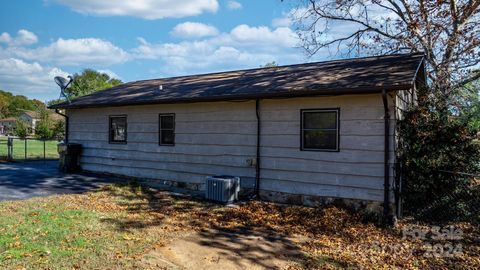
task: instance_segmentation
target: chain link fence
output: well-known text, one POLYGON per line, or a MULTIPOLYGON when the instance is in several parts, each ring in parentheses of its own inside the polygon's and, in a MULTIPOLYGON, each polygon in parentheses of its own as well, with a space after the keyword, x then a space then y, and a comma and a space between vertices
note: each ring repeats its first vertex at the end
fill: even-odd
POLYGON ((439 171, 443 174, 453 179, 456 186, 449 191, 439 196, 430 204, 423 207, 414 213, 414 217, 421 220, 430 221, 442 222, 446 223, 451 222, 467 222, 480 224, 480 176, 471 174, 446 171, 439 171))
POLYGON ((51 160, 58 159, 59 157, 57 149, 58 141, 54 140, 41 140, 33 138, 25 138, 25 139, 14 137, 2 137, 0 140, 0 159, 5 160, 11 161, 20 160, 51 160))
POLYGON ((8 160, 8 141, 7 137, 0 137, 0 160, 8 160))

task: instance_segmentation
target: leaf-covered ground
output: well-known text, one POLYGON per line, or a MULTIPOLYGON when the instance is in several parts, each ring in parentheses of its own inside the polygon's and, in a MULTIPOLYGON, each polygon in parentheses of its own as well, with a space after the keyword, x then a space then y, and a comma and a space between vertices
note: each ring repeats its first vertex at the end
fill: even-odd
POLYGON ((424 239, 405 238, 401 231, 415 229, 427 231, 433 227, 404 221, 392 229, 383 229, 370 223, 364 223, 361 216, 335 207, 313 208, 280 205, 253 201, 242 204, 237 208, 224 207, 181 196, 177 197, 132 185, 110 185, 98 191, 77 195, 66 195, 0 203, 0 269, 138 269, 147 268, 143 262, 151 251, 188 233, 203 232, 213 229, 231 233, 248 231, 271 235, 294 236, 305 240, 294 243, 301 254, 291 258, 288 269, 336 269, 340 268, 359 269, 480 269, 480 251, 479 228, 468 224, 454 224, 454 228, 462 232, 460 239, 450 240, 433 239, 427 235, 424 239), (449 251, 451 243, 457 249, 449 251))

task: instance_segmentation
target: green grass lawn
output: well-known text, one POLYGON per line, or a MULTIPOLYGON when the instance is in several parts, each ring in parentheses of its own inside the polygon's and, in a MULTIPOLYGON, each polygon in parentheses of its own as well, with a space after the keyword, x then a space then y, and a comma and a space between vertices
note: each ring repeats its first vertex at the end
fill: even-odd
MULTIPOLYGON (((126 212, 99 211, 94 201, 91 206, 84 199, 97 199, 102 200, 101 195, 90 194, 86 197, 74 195, 35 199, 24 201, 0 203, 0 269, 120 269, 127 267, 134 268, 129 260, 122 261, 117 259, 133 255, 145 246, 141 244, 132 245, 135 233, 131 232, 119 233, 114 225, 103 220, 107 219, 122 218, 126 217, 126 212)), ((149 243, 148 238, 141 242, 149 243)))
MULTIPOLYGON (((28 139, 27 142, 27 159, 40 159, 44 157, 44 142, 40 140, 28 139)), ((25 159, 25 141, 20 139, 14 139, 13 152, 14 159, 19 160, 25 159)), ((57 159, 58 157, 57 147, 58 141, 53 140, 51 141, 45 141, 45 158, 50 159, 57 159)), ((0 157, 7 157, 7 138, 2 136, 0 139, 0 157)))

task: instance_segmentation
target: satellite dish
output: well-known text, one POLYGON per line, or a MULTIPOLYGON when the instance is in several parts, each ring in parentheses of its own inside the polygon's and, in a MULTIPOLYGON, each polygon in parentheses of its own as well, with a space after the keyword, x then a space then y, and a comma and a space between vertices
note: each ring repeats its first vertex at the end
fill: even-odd
POLYGON ((73 77, 69 75, 68 77, 67 75, 68 81, 66 78, 59 76, 54 77, 54 80, 61 89, 61 92, 60 97, 65 97, 70 104, 70 98, 69 93, 68 93, 65 91, 69 85, 73 82, 73 77))

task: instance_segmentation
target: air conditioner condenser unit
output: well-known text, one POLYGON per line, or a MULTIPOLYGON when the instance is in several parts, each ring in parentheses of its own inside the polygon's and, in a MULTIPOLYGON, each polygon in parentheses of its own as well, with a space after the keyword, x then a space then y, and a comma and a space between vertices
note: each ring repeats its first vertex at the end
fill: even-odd
POLYGON ((238 200, 238 196, 240 189, 240 179, 239 177, 224 175, 220 175, 218 176, 210 176, 206 178, 206 199, 212 201, 228 204, 232 203, 238 200))

